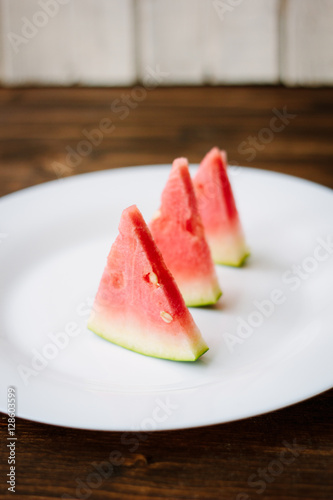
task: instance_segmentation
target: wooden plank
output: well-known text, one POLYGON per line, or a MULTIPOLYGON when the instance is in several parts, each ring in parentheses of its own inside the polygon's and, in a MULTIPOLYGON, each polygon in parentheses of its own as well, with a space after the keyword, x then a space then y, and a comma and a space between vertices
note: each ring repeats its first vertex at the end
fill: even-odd
POLYGON ((75 20, 74 27, 74 56, 77 80, 81 83, 89 85, 129 85, 135 82, 136 78, 135 55, 135 34, 133 0, 73 0, 75 20))
POLYGON ((5 10, 7 31, 4 40, 4 48, 6 52, 6 62, 4 78, 5 83, 13 85, 28 84, 67 84, 72 82, 74 78, 74 69, 71 64, 72 54, 71 20, 73 12, 71 3, 61 0, 64 5, 57 1, 47 6, 45 1, 43 9, 37 0, 26 2, 19 0, 3 0, 5 10))
POLYGON ((9 5, 8 0, 0 0, 0 83, 5 85, 10 82, 8 82, 8 74, 10 74, 11 68, 11 55, 12 47, 9 48, 8 39, 11 31, 9 11, 8 10, 9 5))
POLYGON ((6 28, 5 25, 5 13, 4 4, 3 0, 0 0, 0 85, 3 81, 3 80, 5 69, 5 59, 4 40, 6 28))
POLYGON ((177 84, 224 83, 274 83, 278 81, 278 0, 235 0, 231 1, 209 0, 144 0, 139 5, 140 46, 141 56, 141 76, 147 66, 158 66, 168 73, 163 83, 177 84))
POLYGON ((318 0, 314 2, 310 0, 284 0, 282 12, 281 55, 281 77, 284 84, 291 85, 333 85, 333 2, 329 0, 318 0))
POLYGON ((141 0, 137 6, 139 29, 140 75, 143 79, 148 69, 159 67, 164 74, 163 79, 163 84, 199 84, 203 82, 202 65, 202 23, 203 5, 208 3, 205 0, 152 0, 141 0))
POLYGON ((225 1, 213 0, 210 4, 208 26, 208 40, 205 57, 206 61, 205 71, 207 80, 212 83, 244 84, 249 83, 277 83, 279 76, 278 53, 278 30, 279 0, 233 0, 225 1))
POLYGON ((66 85, 75 83, 99 85, 108 85, 131 84, 135 77, 133 46, 132 0, 30 0, 26 3, 19 0, 2 0, 5 9, 7 29, 4 39, 4 48, 7 56, 4 75, 4 79, 7 84, 54 84, 66 85))

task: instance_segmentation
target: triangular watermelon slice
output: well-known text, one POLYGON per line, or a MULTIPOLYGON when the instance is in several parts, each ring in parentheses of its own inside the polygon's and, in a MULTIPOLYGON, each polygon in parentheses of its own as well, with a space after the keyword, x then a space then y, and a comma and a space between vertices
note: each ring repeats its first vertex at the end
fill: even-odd
POLYGON ((95 300, 91 316, 88 323, 88 328, 105 339, 136 352, 155 357, 181 361, 194 361, 209 349, 186 306, 174 279, 164 263, 163 259, 139 210, 133 205, 123 211, 119 226, 119 234, 111 248, 95 300))
POLYGON ((215 303, 221 295, 221 291, 218 282, 214 265, 208 244, 205 238, 204 230, 201 218, 199 214, 196 198, 188 167, 188 161, 184 158, 178 158, 173 163, 169 178, 162 193, 161 207, 150 223, 150 228, 154 239, 183 296, 187 306, 201 306, 215 303))
POLYGON ((241 266, 249 254, 249 251, 246 245, 244 236, 227 172, 227 157, 225 151, 221 151, 215 147, 204 157, 196 174, 194 177, 193 182, 198 202, 199 211, 203 221, 206 237, 210 247, 214 261, 219 264, 235 266, 241 266))

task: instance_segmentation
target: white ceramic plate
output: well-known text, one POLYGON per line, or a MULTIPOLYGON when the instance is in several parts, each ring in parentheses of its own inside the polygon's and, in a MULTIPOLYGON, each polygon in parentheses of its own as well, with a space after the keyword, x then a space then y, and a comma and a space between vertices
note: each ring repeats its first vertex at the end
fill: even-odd
POLYGON ((5 412, 8 385, 17 387, 17 415, 41 422, 88 429, 118 430, 176 429, 226 422, 260 414, 304 400, 333 386, 332 354, 333 350, 333 247, 333 198, 331 190, 293 177, 246 168, 237 168, 230 175, 252 255, 243 269, 217 267, 218 275, 224 295, 216 307, 190 310, 211 349, 196 363, 181 363, 145 357, 109 343, 86 329, 86 321, 110 247, 115 237, 122 208, 136 203, 148 221, 159 204, 160 194, 168 175, 170 166, 157 165, 100 172, 51 182, 10 195, 0 200, 0 409, 5 412))

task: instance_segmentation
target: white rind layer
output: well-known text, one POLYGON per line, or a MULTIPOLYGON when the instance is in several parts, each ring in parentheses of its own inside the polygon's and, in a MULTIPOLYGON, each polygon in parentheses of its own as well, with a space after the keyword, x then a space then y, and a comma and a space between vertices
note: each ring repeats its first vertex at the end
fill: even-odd
POLYGON ((194 361, 207 351, 208 347, 204 341, 199 330, 193 322, 192 331, 187 336, 182 330, 181 324, 179 327, 179 332, 175 331, 175 325, 170 326, 170 333, 166 332, 167 325, 162 318, 158 319, 163 322, 163 331, 158 329, 154 330, 152 326, 145 327, 138 321, 130 321, 116 317, 112 318, 110 314, 100 313, 93 313, 88 322, 88 328, 98 335, 113 343, 133 351, 149 356, 179 361, 194 361))
POLYGON ((215 304, 221 296, 222 293, 216 276, 215 278, 210 280, 204 279, 202 282, 198 279, 192 282, 187 280, 188 281, 183 282, 178 279, 177 283, 181 293, 184 299, 186 306, 191 307, 196 307, 207 305, 215 304))
POLYGON ((214 262, 217 264, 229 265, 238 267, 242 265, 250 253, 245 241, 243 234, 236 232, 238 233, 217 236, 205 235, 209 244, 214 262))

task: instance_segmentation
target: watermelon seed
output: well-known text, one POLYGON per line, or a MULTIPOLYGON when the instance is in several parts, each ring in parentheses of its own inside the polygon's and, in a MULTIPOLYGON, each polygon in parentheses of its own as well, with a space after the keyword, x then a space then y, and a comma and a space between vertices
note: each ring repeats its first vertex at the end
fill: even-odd
POLYGON ((164 311, 161 311, 160 314, 161 317, 166 323, 170 323, 173 319, 173 317, 168 313, 164 311))
POLYGON ((153 272, 152 271, 143 276, 144 280, 147 282, 157 286, 158 287, 160 286, 157 275, 153 272))
POLYGON ((154 272, 150 272, 149 275, 149 280, 152 284, 159 285, 157 276, 154 272))

